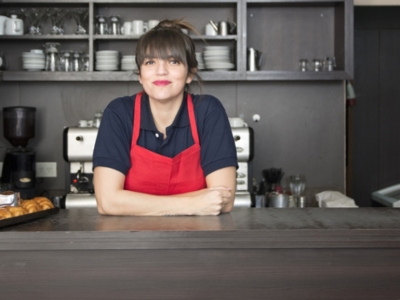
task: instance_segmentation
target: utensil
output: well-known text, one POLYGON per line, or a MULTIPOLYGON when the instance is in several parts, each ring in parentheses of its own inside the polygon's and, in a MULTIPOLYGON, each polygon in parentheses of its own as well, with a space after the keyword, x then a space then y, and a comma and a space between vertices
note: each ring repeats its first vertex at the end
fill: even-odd
POLYGON ((251 47, 249 48, 247 48, 247 70, 249 71, 253 71, 260 70, 261 64, 262 54, 263 53, 251 47))
POLYGON ((262 174, 265 180, 265 181, 268 185, 268 191, 271 192, 282 192, 281 181, 282 177, 283 179, 284 172, 282 172, 282 169, 272 168, 268 169, 266 169, 262 170, 262 174))

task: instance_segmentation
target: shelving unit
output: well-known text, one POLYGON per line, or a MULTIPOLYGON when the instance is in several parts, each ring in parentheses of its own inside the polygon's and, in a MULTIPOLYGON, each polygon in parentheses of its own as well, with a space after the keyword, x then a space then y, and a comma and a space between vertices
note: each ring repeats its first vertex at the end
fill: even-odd
POLYGON ((69 34, 57 36, 52 35, 32 36, 0 36, 1 50, 5 52, 10 66, 9 70, 1 72, 2 81, 137 81, 135 72, 118 71, 110 72, 94 71, 94 52, 100 50, 119 50, 122 55, 134 54, 138 37, 121 35, 95 35, 95 16, 100 14, 108 16, 119 15, 122 22, 137 19, 145 20, 183 17, 199 31, 200 35, 191 34, 198 50, 202 51, 205 45, 229 45, 232 49, 236 69, 227 71, 201 71, 200 75, 204 81, 263 81, 286 80, 345 80, 353 77, 353 0, 308 0, 304 1, 296 0, 201 0, 194 1, 172 0, 117 0, 76 0, 72 2, 68 0, 3 0, 0 4, 1 11, 27 6, 32 7, 87 7, 89 14, 88 35, 69 34), (47 41, 58 41, 62 45, 60 50, 75 48, 80 51, 88 52, 91 66, 90 72, 65 73, 61 72, 30 72, 22 70, 21 53, 40 46, 47 41), (297 65, 299 59, 306 58, 310 61, 315 58, 323 58, 327 56, 335 56, 338 67, 332 72, 299 72, 297 65), (235 35, 221 36, 204 36, 204 26, 210 21, 230 20, 237 23, 237 31, 235 35), (246 65, 247 47, 254 47, 263 53, 260 71, 249 72, 246 65))

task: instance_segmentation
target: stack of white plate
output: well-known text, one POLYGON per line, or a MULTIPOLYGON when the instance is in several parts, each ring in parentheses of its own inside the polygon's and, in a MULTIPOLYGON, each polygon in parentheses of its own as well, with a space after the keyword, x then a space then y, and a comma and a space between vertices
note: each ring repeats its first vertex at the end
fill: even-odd
POLYGON ((118 68, 119 62, 119 51, 109 50, 105 50, 103 51, 96 51, 96 62, 95 69, 99 71, 114 71, 120 69, 118 68))
POLYGON ((136 70, 137 68, 136 62, 135 59, 135 55, 123 55, 121 61, 121 70, 125 70, 127 71, 132 70, 136 70))
POLYGON ((33 49, 29 51, 31 52, 22 52, 23 69, 30 71, 37 71, 44 70, 45 68, 45 56, 43 50, 39 49, 33 49))
POLYGON ((231 62, 230 55, 230 50, 229 46, 206 46, 203 52, 203 56, 205 64, 205 67, 210 70, 228 70, 233 69, 235 65, 231 62))
POLYGON ((204 62, 203 60, 203 56, 201 52, 196 52, 196 57, 198 64, 198 69, 200 70, 204 70, 205 68, 204 62))

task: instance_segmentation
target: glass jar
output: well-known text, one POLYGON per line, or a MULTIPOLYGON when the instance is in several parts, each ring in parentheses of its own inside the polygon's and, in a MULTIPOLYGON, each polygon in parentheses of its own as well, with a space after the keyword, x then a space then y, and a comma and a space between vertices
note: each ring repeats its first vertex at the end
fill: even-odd
POLYGON ((115 16, 111 16, 110 19, 109 34, 115 35, 119 35, 121 32, 120 24, 120 20, 119 16, 113 15, 115 16))
POLYGON ((108 24, 105 16, 99 15, 97 16, 96 17, 96 34, 98 34, 103 35, 108 34, 108 24))
POLYGON ((57 47, 61 44, 57 43, 54 43, 50 42, 45 44, 45 51, 46 55, 45 64, 45 70, 54 72, 59 70, 59 62, 58 49, 57 47))
POLYGON ((0 52, 0 70, 6 70, 7 65, 6 64, 6 60, 5 55, 1 50, 0 52))
POLYGON ((82 66, 81 53, 79 52, 75 52, 73 53, 72 64, 72 71, 77 72, 82 70, 82 66))
POLYGON ((90 54, 86 53, 82 55, 82 66, 81 70, 84 71, 89 71, 90 67, 90 64, 89 55, 90 54))
POLYGON ((71 55, 70 51, 66 50, 62 50, 61 53, 59 60, 59 70, 61 71, 68 72, 72 71, 71 55))

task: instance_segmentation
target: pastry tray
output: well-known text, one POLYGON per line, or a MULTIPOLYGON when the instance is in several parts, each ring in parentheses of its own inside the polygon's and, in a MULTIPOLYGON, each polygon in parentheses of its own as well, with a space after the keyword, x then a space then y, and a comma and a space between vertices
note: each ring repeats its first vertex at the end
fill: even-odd
POLYGON ((19 224, 24 223, 31 221, 36 220, 40 218, 44 218, 58 213, 60 209, 57 207, 54 208, 40 211, 39 212, 31 213, 20 216, 0 220, 0 228, 19 224))

